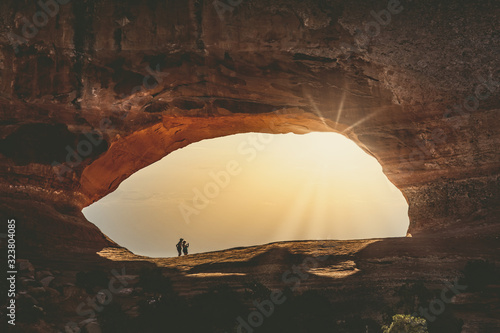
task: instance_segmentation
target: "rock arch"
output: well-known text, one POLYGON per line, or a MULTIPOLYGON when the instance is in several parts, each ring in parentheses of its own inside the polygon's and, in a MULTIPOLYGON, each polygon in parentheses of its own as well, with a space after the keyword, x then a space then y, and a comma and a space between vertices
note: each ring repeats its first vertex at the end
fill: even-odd
MULTIPOLYGON (((130 174, 181 146, 205 138, 246 131, 295 132, 327 130, 341 131, 379 160, 387 177, 402 191, 409 203, 410 231, 413 236, 440 231, 442 235, 468 228, 495 228, 499 204, 499 79, 497 58, 500 48, 493 28, 497 20, 493 4, 467 1, 444 8, 436 3, 409 3, 371 38, 359 41, 358 29, 375 18, 369 13, 387 8, 387 2, 339 1, 243 2, 221 21, 211 3, 192 0, 159 2, 155 6, 91 0, 61 5, 58 19, 51 19, 38 33, 21 43, 12 43, 12 33, 0 36, 1 97, 0 186, 3 194, 2 211, 24 222, 22 233, 26 252, 48 254, 47 243, 78 252, 113 244, 82 216, 79 210, 109 192, 130 174), (98 149, 85 143, 95 130, 103 137, 98 149), (71 164, 63 157, 79 148, 82 156, 71 164), (53 133, 58 133, 59 143, 54 144, 53 133), (464 45, 463 52, 457 52, 457 45, 464 45)), ((2 2, 1 31, 23 34, 19 16, 32 17, 39 8, 35 5, 18 7, 13 0, 2 2)))

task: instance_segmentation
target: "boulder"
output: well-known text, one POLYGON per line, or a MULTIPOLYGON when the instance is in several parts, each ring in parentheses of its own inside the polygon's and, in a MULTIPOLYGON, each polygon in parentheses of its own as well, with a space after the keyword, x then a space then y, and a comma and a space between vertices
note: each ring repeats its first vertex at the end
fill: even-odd
POLYGON ((37 271, 35 274, 35 278, 38 280, 40 280, 48 276, 53 276, 53 275, 50 271, 46 271, 46 270, 44 271, 37 271))
POLYGON ((21 276, 34 276, 35 270, 34 266, 33 266, 29 260, 25 259, 17 259, 18 271, 21 276))
POLYGON ((44 287, 48 287, 55 278, 54 276, 47 276, 43 278, 40 281, 40 282, 44 287))

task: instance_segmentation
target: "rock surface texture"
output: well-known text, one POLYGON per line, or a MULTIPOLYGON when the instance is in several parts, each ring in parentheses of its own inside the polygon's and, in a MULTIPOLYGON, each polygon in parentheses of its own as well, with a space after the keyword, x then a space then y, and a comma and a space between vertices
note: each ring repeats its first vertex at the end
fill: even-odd
POLYGON ((411 235, 462 233, 490 233, 498 228, 500 154, 499 149, 500 68, 499 1, 342 1, 250 0, 223 6, 218 2, 197 0, 135 1, 101 0, 66 1, 43 8, 35 1, 4 0, 0 4, 0 177, 2 214, 19 219, 20 252, 45 256, 89 252, 116 245, 83 217, 81 209, 114 190, 128 176, 179 148, 203 139, 250 131, 272 133, 330 131, 342 133, 379 160, 387 177, 403 192, 409 204, 411 235))

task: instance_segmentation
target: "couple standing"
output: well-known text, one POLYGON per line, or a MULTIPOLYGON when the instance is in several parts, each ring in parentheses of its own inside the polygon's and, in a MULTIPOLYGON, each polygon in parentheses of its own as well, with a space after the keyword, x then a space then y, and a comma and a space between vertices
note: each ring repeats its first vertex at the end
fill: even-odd
POLYGON ((182 238, 180 238, 180 240, 176 245, 177 250, 178 252, 178 256, 182 256, 181 255, 183 251, 184 255, 188 255, 188 251, 189 243, 185 243, 187 242, 182 238))

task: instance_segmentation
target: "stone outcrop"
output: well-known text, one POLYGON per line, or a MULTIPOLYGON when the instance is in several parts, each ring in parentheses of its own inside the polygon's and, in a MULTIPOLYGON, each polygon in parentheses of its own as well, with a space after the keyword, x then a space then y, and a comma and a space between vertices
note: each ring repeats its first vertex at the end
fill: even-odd
POLYGON ((496 224, 499 204, 499 129, 500 82, 498 24, 499 4, 494 1, 465 1, 449 4, 433 1, 329 1, 244 1, 236 5, 214 6, 217 2, 195 0, 138 2, 103 0, 80 0, 44 9, 36 2, 5 0, 0 5, 0 181, 3 215, 18 218, 23 251, 49 256, 54 249, 80 253, 115 245, 81 215, 81 209, 109 193, 134 172, 197 140, 250 131, 274 133, 324 131, 341 132, 378 159, 386 175, 404 194, 409 203, 410 231, 414 235, 437 232, 458 232, 464 228, 480 227, 483 233, 496 224))

